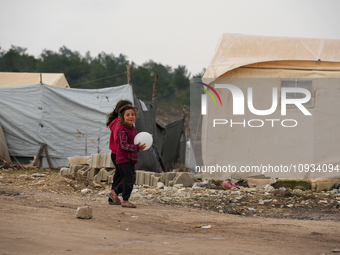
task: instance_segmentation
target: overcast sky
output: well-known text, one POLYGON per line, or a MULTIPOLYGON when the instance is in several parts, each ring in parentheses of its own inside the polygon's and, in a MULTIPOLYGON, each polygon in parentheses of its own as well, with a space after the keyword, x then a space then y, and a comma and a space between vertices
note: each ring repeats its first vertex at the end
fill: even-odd
POLYGON ((174 67, 185 65, 191 74, 197 74, 208 65, 218 40, 222 33, 236 33, 261 35, 340 39, 340 14, 340 1, 336 0, 213 0, 206 1, 200 0, 166 0, 160 1, 150 0, 5 0, 0 0, 0 46, 2 50, 9 50, 12 45, 27 48, 26 53, 38 57, 44 48, 57 52, 63 45, 74 51, 78 51, 84 56, 88 50, 94 58, 100 52, 111 53, 115 55, 124 54, 132 61, 139 65, 151 59, 156 62, 174 67))

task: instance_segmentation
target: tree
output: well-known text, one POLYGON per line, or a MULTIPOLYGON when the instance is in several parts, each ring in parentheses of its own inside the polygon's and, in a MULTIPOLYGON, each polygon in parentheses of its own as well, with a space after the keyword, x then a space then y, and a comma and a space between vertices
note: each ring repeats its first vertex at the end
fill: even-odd
POLYGON ((12 45, 10 50, 6 52, 1 52, 0 59, 0 71, 7 72, 34 72, 36 67, 37 60, 32 56, 29 55, 24 52, 28 49, 15 46, 12 45))

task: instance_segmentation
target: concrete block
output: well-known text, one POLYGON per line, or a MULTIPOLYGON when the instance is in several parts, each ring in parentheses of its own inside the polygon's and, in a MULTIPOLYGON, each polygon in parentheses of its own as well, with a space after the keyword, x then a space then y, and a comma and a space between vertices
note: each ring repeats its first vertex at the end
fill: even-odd
POLYGON ((90 158, 90 156, 81 156, 77 157, 70 157, 66 158, 68 159, 69 166, 74 165, 88 165, 88 162, 90 158))
POLYGON ((190 177, 190 173, 188 172, 180 172, 182 173, 177 173, 177 174, 173 181, 175 186, 175 184, 183 184, 184 187, 189 187, 194 183, 194 179, 190 177))
POLYGON ((141 170, 137 170, 136 173, 136 180, 135 184, 138 185, 143 185, 144 183, 144 175, 145 171, 141 170))
POLYGON ((87 173, 87 177, 91 179, 94 179, 94 176, 97 175, 100 170, 101 169, 95 168, 91 168, 87 173))
POLYGON ((249 188, 262 188, 266 187, 267 184, 271 185, 272 184, 272 180, 270 178, 266 179, 250 178, 245 178, 245 182, 246 181, 249 188))
POLYGON ((168 172, 163 174, 163 180, 161 177, 160 181, 164 183, 166 186, 170 186, 169 182, 172 181, 174 181, 172 180, 176 177, 177 173, 175 172, 168 172))
POLYGON ((98 169, 105 167, 105 162, 106 154, 91 154, 90 159, 89 166, 93 168, 100 168, 98 169))
POLYGON ((84 165, 86 166, 82 165, 71 165, 70 168, 70 174, 76 173, 80 170, 84 169, 88 166, 84 165))
POLYGON ((115 167, 112 161, 111 157, 111 153, 107 153, 106 155, 105 153, 105 159, 104 164, 105 168, 114 168, 115 170, 115 167))
POLYGON ((151 178, 153 177, 150 177, 154 174, 151 172, 144 172, 144 184, 151 186, 152 186, 152 182, 151 178))
POLYGON ((315 185, 315 190, 318 191, 327 191, 331 188, 334 183, 335 182, 316 182, 315 185))
POLYGON ((112 174, 114 171, 115 170, 109 171, 108 171, 104 168, 103 168, 99 170, 98 174, 94 176, 94 180, 98 182, 102 182, 103 181, 107 182, 108 180, 108 176, 112 174))
POLYGON ((309 178, 311 179, 307 179, 311 182, 311 188, 314 190, 318 189, 317 188, 317 183, 326 182, 330 182, 334 183, 336 182, 340 182, 340 178, 309 178))
POLYGON ((77 173, 83 175, 83 176, 87 176, 87 174, 91 169, 91 167, 87 166, 85 166, 85 167, 77 171, 77 173))
POLYGON ((70 168, 66 168, 64 167, 60 169, 60 175, 66 175, 70 173, 70 168))
POLYGON ((155 175, 152 175, 152 186, 157 187, 157 183, 159 182, 160 177, 156 177, 155 175))
POLYGON ((309 190, 311 186, 309 180, 303 179, 279 179, 275 183, 270 186, 272 186, 276 189, 282 187, 293 189, 309 190))

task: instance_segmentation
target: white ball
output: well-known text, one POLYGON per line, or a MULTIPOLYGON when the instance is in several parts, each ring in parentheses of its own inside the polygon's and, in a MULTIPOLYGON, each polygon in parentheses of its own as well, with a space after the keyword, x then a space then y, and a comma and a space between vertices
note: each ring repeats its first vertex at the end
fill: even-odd
POLYGON ((153 141, 152 135, 147 132, 141 132, 137 134, 134 139, 134 144, 138 144, 139 143, 144 144, 144 142, 146 146, 144 150, 144 151, 149 149, 152 145, 153 141))

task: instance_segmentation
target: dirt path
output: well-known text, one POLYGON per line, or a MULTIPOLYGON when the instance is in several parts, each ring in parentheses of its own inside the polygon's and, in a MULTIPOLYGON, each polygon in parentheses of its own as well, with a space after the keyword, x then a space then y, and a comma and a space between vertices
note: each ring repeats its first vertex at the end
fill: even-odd
POLYGON ((88 220, 75 219, 76 208, 84 203, 84 198, 78 195, 70 195, 54 194, 43 192, 33 192, 23 193, 19 190, 7 190, 7 195, 0 195, 0 254, 151 254, 257 254, 332 254, 331 249, 340 249, 340 222, 259 218, 222 214, 196 209, 180 208, 158 205, 147 205, 141 201, 137 202, 138 208, 130 209, 107 205, 105 197, 90 197, 88 201, 93 210, 93 219, 88 220), (207 229, 196 227, 203 225, 212 227, 207 229), (14 196, 9 194, 20 194, 14 196))

